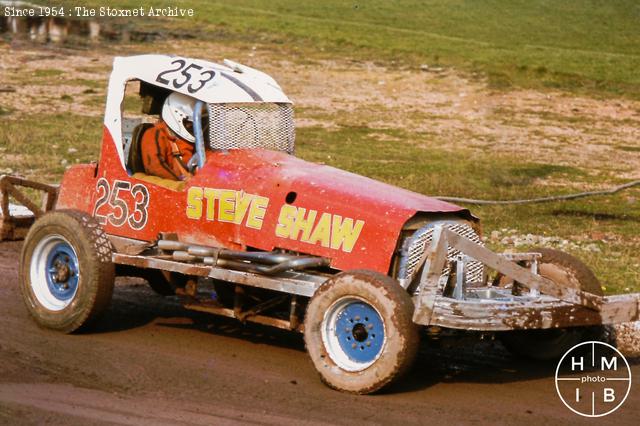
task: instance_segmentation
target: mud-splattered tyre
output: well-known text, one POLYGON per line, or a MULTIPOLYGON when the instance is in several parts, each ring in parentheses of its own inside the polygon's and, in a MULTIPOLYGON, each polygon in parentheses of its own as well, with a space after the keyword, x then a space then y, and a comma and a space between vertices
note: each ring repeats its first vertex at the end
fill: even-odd
POLYGON ((150 269, 145 271, 143 276, 147 281, 152 290, 159 295, 164 296, 170 296, 175 295, 178 288, 184 287, 189 277, 178 273, 154 269, 150 269))
POLYGON ((213 280, 214 289, 216 294, 216 300, 223 306, 228 309, 233 309, 235 304, 235 285, 218 280, 213 280))
MULTIPOLYGON (((502 333, 500 338, 505 347, 511 352, 517 355, 538 360, 547 360, 558 359, 569 349, 579 343, 598 335, 599 327, 574 327, 576 328, 515 331, 502 333)), ((601 284, 593 273, 582 261, 567 253, 557 250, 545 248, 537 248, 530 251, 543 254, 539 261, 539 274, 555 282, 559 282, 577 289, 598 295, 603 295, 601 284)))
POLYGON ((90 216, 82 212, 67 210, 61 210, 45 214, 34 223, 26 237, 21 254, 20 269, 20 283, 23 299, 30 314, 40 326, 47 328, 69 333, 88 327, 104 312, 111 299, 114 282, 114 266, 111 260, 112 251, 110 242, 98 223, 90 216))
POLYGON ((368 394, 379 390, 397 380, 411 367, 418 349, 419 339, 419 327, 412 322, 413 304, 409 295, 396 281, 386 276, 368 271, 351 271, 336 275, 321 286, 310 300, 306 311, 304 337, 308 353, 323 382, 337 390, 359 394, 368 394))

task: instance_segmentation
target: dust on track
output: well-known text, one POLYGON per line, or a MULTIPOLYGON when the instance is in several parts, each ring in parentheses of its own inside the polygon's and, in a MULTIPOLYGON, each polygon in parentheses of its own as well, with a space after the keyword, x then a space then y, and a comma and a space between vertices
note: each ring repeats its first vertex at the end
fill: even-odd
MULTIPOLYGON (((301 335, 254 325, 244 325, 232 320, 185 311, 175 300, 154 295, 143 281, 119 278, 110 309, 91 333, 64 335, 38 328, 30 318, 22 302, 18 285, 17 267, 21 242, 0 243, 0 310, 3 314, 0 324, 0 424, 188 424, 426 424, 581 424, 583 419, 570 412, 558 399, 554 386, 554 364, 525 362, 514 359, 497 342, 472 340, 466 342, 424 341, 416 364, 406 379, 383 394, 368 396, 347 395, 328 389, 321 383, 305 353, 301 335)), ((619 424, 635 424, 640 415, 640 394, 633 389, 624 407, 603 421, 619 424)), ((640 364, 632 365, 633 374, 640 374, 640 364)))

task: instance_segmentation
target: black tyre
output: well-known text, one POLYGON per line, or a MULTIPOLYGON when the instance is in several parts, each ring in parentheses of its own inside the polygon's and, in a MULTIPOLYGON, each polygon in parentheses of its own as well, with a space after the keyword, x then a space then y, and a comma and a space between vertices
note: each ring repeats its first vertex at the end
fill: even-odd
POLYGON ((603 292, 601 284, 590 268, 577 258, 565 252, 558 250, 546 248, 533 248, 532 252, 540 253, 542 256, 539 262, 539 274, 555 282, 560 282, 577 289, 597 295, 602 296, 603 292))
POLYGON ((30 229, 22 249, 20 265, 20 283, 23 299, 30 314, 40 326, 68 333, 87 327, 100 317, 110 302, 114 283, 114 266, 111 259, 112 251, 110 242, 98 223, 89 214, 70 210, 61 210, 48 213, 39 218, 30 229))
POLYGON ((151 289, 158 294, 162 296, 168 296, 175 295, 178 288, 184 287, 188 279, 188 277, 182 274, 154 269, 149 269, 143 274, 143 278, 146 279, 151 289))
POLYGON ((396 281, 386 276, 368 271, 352 271, 339 274, 325 282, 316 292, 308 304, 304 324, 304 336, 306 347, 311 359, 323 382, 337 390, 359 394, 367 394, 377 391, 401 377, 411 366, 415 358, 419 343, 419 327, 412 322, 413 304, 409 295, 396 281))
POLYGON ((189 278, 185 275, 174 272, 165 271, 156 269, 152 269, 140 268, 127 265, 116 265, 115 274, 119 277, 135 277, 145 279, 152 290, 162 296, 168 296, 175 295, 177 289, 185 286, 189 278))
MULTIPOLYGON (((558 359, 569 349, 579 343, 586 340, 591 336, 597 335, 596 327, 578 327, 574 328, 513 331, 502 333, 500 337, 503 344, 511 352, 517 355, 539 360, 547 360, 558 359)), ((603 295, 601 284, 593 273, 582 261, 567 253, 557 250, 545 248, 537 248, 530 251, 543 254, 539 261, 539 274, 553 281, 567 285, 577 289, 598 295, 603 295)))
POLYGON ((216 295, 216 299, 220 304, 226 308, 230 309, 234 309, 235 299, 235 285, 214 279, 213 283, 216 295))

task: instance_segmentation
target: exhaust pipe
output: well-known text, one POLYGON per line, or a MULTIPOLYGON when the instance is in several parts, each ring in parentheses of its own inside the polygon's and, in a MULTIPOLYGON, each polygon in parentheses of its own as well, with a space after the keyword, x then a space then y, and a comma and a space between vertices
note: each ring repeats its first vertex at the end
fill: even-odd
POLYGON ((290 270, 301 270, 316 267, 329 266, 329 260, 321 257, 304 257, 274 252, 248 252, 201 246, 190 246, 179 241, 165 240, 159 240, 157 244, 158 248, 165 251, 172 251, 172 258, 177 261, 184 262, 201 262, 208 265, 258 273, 266 275, 275 275, 290 270))

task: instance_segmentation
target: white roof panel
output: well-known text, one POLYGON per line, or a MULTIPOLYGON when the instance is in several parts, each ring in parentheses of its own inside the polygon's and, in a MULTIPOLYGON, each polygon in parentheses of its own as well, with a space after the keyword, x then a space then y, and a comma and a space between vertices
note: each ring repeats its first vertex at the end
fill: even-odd
POLYGON ((245 103, 260 102, 291 103, 275 80, 266 74, 252 68, 226 60, 224 65, 197 59, 165 55, 150 54, 126 57, 116 57, 114 61, 110 84, 121 85, 129 80, 137 79, 190 96, 208 103, 245 103))

